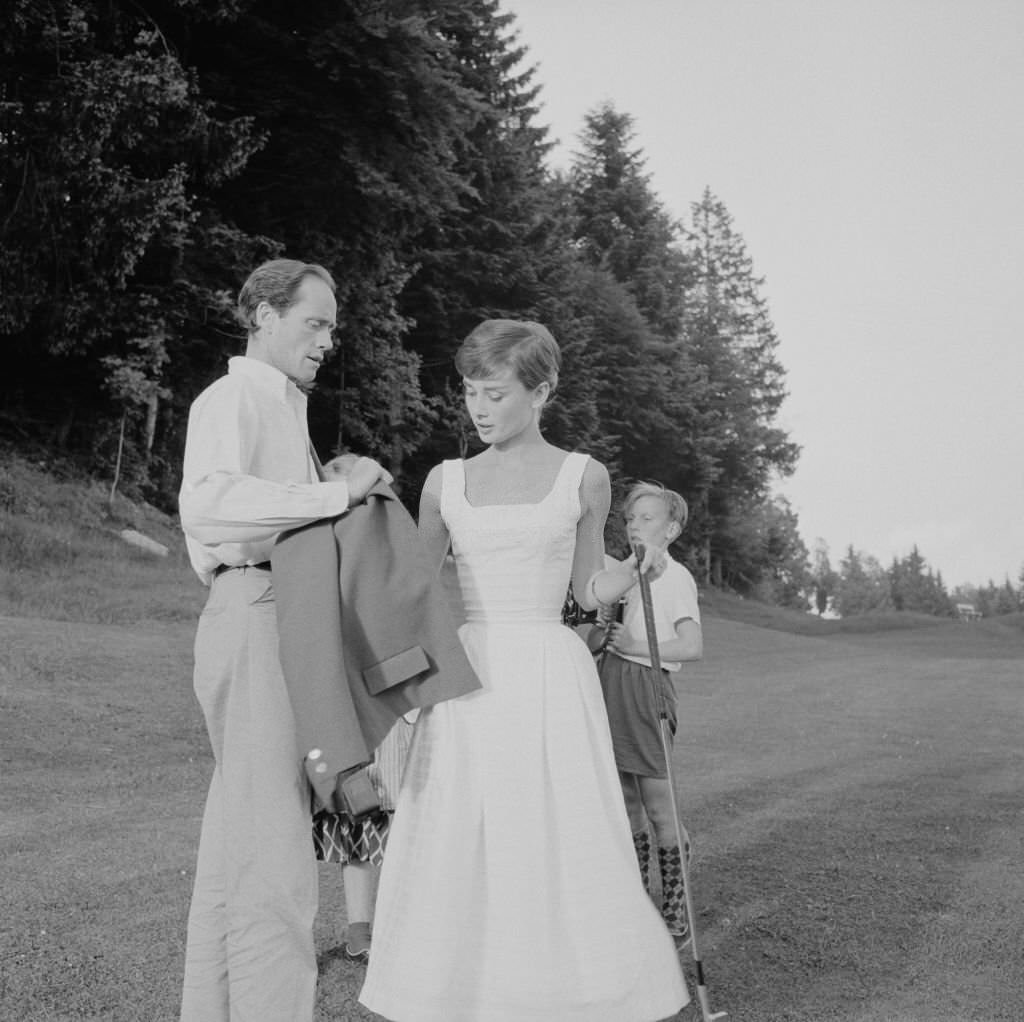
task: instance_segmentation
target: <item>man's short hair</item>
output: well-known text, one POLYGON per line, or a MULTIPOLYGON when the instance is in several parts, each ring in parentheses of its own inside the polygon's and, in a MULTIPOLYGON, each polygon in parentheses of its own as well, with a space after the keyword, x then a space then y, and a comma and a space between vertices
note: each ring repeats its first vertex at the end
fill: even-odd
POLYGON ((664 503, 670 520, 678 523, 680 528, 684 527, 688 519, 688 506, 685 500, 678 492, 665 488, 661 483, 639 482, 631 488, 622 506, 622 515, 626 516, 634 503, 642 497, 654 497, 659 499, 664 503))
POLYGON ((307 276, 316 276, 329 286, 332 292, 336 292, 336 285, 330 273, 321 265, 289 259, 275 259, 263 263, 252 272, 239 291, 236 312, 236 319, 250 335, 257 329, 256 312, 260 302, 266 302, 281 314, 296 303, 297 291, 307 276))

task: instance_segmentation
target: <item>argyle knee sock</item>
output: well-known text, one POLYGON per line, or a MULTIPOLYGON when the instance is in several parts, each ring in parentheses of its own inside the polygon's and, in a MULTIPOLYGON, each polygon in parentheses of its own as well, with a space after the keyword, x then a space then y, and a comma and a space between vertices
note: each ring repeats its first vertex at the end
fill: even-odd
POLYGON ((650 895, 651 842, 649 833, 645 830, 638 832, 633 832, 632 837, 644 888, 650 895))
POLYGON ((662 884, 662 916, 672 936, 678 939, 687 936, 689 929, 686 914, 684 882, 680 850, 679 845, 668 848, 658 847, 658 855, 662 884))

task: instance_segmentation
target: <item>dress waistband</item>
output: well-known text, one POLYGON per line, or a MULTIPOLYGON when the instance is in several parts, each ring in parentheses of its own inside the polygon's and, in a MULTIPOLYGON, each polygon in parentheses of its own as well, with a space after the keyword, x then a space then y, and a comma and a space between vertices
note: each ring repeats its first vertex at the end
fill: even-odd
POLYGON ((481 613, 468 612, 465 618, 466 623, 500 626, 535 625, 561 625, 562 623, 560 615, 515 614, 499 614, 485 615, 481 613))
POLYGON ((254 564, 232 565, 220 564, 213 572, 213 577, 215 578, 228 571, 246 571, 250 570, 271 572, 271 562, 267 561, 254 564))

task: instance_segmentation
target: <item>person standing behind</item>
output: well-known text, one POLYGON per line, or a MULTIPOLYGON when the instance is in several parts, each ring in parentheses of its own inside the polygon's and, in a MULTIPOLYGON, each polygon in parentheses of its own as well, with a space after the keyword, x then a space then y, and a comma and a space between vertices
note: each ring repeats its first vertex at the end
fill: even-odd
POLYGON ((192 566, 210 593, 196 629, 194 687, 205 718, 215 762, 202 824, 188 925, 181 1022, 301 1022, 312 1019, 317 975, 312 927, 317 907, 317 875, 311 835, 310 792, 296 744, 292 713, 279 662, 270 554, 279 532, 347 511, 381 478, 390 483, 390 474, 368 457, 353 465, 346 479, 323 480, 308 436, 305 393, 331 348, 337 310, 334 280, 322 266, 281 258, 260 265, 241 287, 236 314, 249 335, 245 355, 229 360, 228 372, 199 395, 190 409, 179 513, 192 566))
MULTIPOLYGON (((613 745, 640 870, 646 888, 650 891, 651 846, 648 825, 654 826, 662 884, 662 914, 671 934, 679 941, 688 935, 681 857, 689 852, 679 848, 660 728, 661 704, 666 708, 671 736, 677 727, 677 698, 669 672, 679 671, 683 662, 701 659, 703 651, 697 588, 690 571, 666 554, 666 569, 650 583, 662 673, 654 679, 639 587, 631 589, 626 597, 621 622, 610 621, 607 609, 587 638, 591 650, 604 649, 598 661, 598 671, 608 713, 613 745)), ((682 495, 651 483, 639 483, 630 490, 622 509, 630 546, 664 549, 680 535, 689 514, 682 495)))
POLYGON ((314 842, 318 860, 341 863, 347 926, 341 953, 350 961, 365 964, 369 959, 377 873, 382 863, 417 711, 411 711, 408 716, 399 718, 381 744, 374 751, 374 758, 367 770, 380 801, 380 809, 362 821, 352 822, 343 815, 324 810, 314 814, 314 842))

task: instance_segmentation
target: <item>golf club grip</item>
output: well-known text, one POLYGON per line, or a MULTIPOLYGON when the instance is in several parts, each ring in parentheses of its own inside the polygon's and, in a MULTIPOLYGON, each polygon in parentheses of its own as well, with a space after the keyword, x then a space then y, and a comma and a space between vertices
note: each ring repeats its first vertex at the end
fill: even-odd
POLYGON ((662 669, 659 653, 651 592, 650 581, 645 572, 639 571, 646 551, 642 543, 638 543, 634 548, 638 571, 638 578, 650 660, 655 679, 659 676, 662 669))

